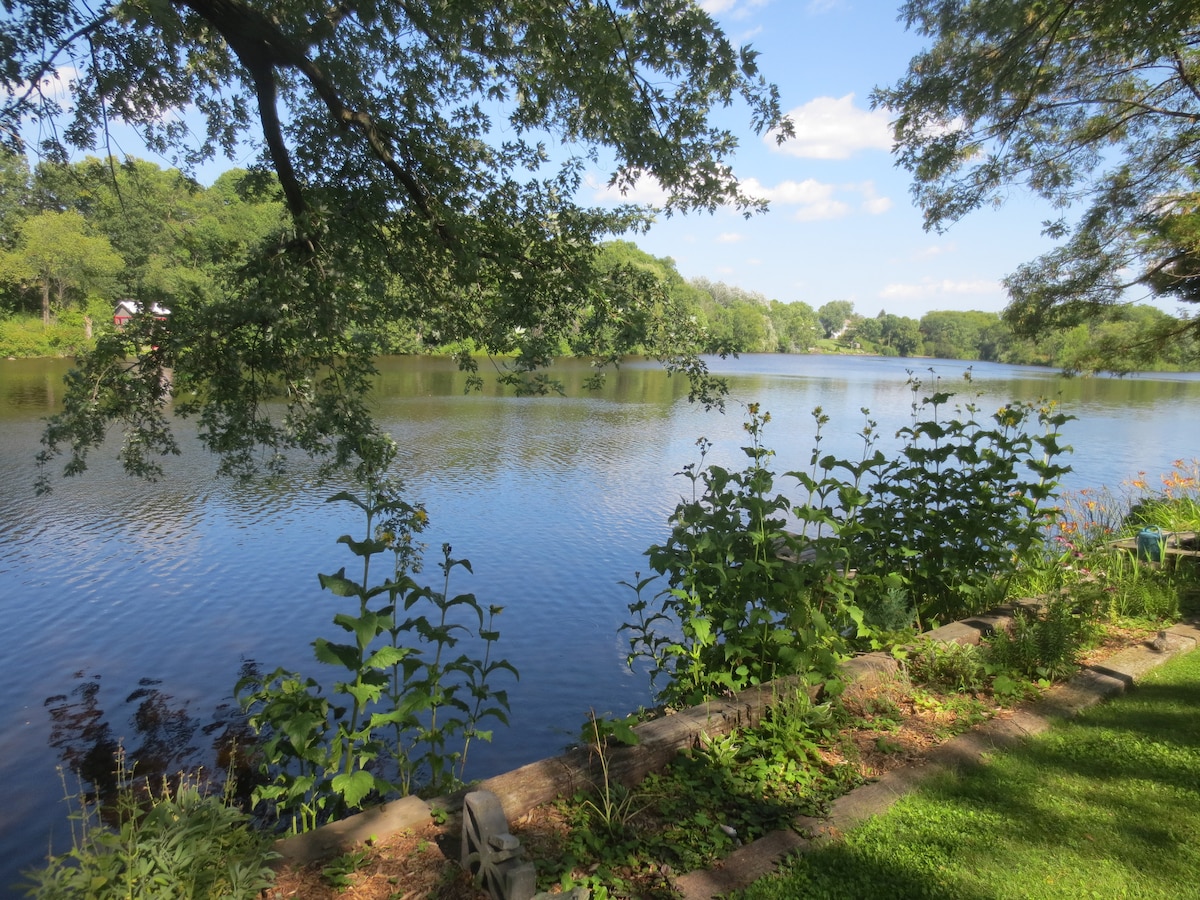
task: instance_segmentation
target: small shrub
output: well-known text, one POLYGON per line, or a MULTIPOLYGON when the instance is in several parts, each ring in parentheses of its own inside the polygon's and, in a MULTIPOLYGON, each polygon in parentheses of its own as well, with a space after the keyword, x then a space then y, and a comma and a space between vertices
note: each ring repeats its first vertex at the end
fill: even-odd
MULTIPOLYGON (((917 616, 917 611, 910 599, 906 589, 898 585, 880 585, 878 589, 862 588, 856 583, 855 599, 863 611, 864 623, 874 631, 884 635, 900 634, 913 631, 917 616)), ((865 577, 860 580, 869 584, 871 579, 865 577)))
POLYGON ((951 417, 944 413, 954 394, 939 389, 925 395, 926 385, 910 375, 914 424, 899 431, 903 446, 892 458, 875 462, 861 480, 869 501, 855 512, 860 528, 851 545, 859 576, 900 573, 920 622, 951 621, 989 609, 1005 595, 1008 583, 1022 561, 1040 552, 1044 528, 1056 515, 1051 505, 1059 478, 1070 469, 1057 463, 1057 457, 1069 449, 1059 442, 1061 427, 1071 418, 1050 404, 1013 403, 999 409, 986 421, 974 403, 963 403, 951 417))
POLYGON ((1199 572, 1196 567, 1147 564, 1126 551, 1109 551, 1102 562, 1097 562, 1098 575, 1096 582, 1103 587, 1080 585, 1074 592, 1077 597, 1099 594, 1102 612, 1112 617, 1142 619, 1156 622, 1176 619, 1181 611, 1181 601, 1190 586, 1196 585, 1199 572))
POLYGON ((946 686, 963 692, 977 692, 986 688, 987 678, 986 662, 977 646, 927 639, 919 642, 907 655, 906 664, 910 678, 916 683, 946 686))
POLYGON ((855 648, 881 648, 906 639, 908 630, 981 612, 1000 601, 1023 561, 1041 554, 1043 533, 1058 511, 1047 502, 1056 495, 1057 479, 1069 469, 1055 460, 1069 449, 1059 443, 1059 428, 1070 418, 1049 405, 1010 404, 981 422, 976 406, 965 404, 947 422, 944 411, 953 394, 939 390, 925 396, 923 383, 910 375, 914 425, 899 431, 900 450, 889 457, 877 448, 877 428, 867 411, 860 459, 842 459, 821 452, 822 430, 829 419, 819 407, 812 412, 817 426, 808 470, 774 474, 769 465, 774 454, 761 441, 769 415, 749 405, 747 467, 737 472, 707 462, 708 441, 699 440, 701 463, 683 467, 693 495, 674 510, 670 540, 647 551, 651 567, 667 584, 652 598, 645 596, 654 576, 628 584, 637 597, 629 606, 630 664, 644 659, 660 701, 682 706, 788 675, 805 675, 813 682, 833 679, 839 659, 855 648), (776 486, 782 479, 796 482, 792 499, 776 486))
POLYGON ((1082 604, 1069 597, 1058 597, 1051 600, 1040 610, 1021 608, 1015 611, 1010 628, 999 630, 986 641, 986 657, 997 667, 1029 678, 1055 680, 1065 677, 1075 671, 1081 651, 1097 637, 1096 611, 1092 603, 1082 604))
POLYGON ((1126 618, 1136 618, 1157 621, 1172 620, 1180 615, 1180 590, 1170 579, 1150 577, 1123 581, 1113 589, 1110 601, 1113 614, 1126 618))
POLYGON ((369 855, 364 849, 345 853, 330 860, 321 870, 322 881, 340 893, 353 886, 354 882, 354 875, 362 869, 369 861, 369 855))
POLYGON ((826 564, 797 561, 802 542, 785 528, 792 501, 775 489, 775 475, 767 465, 774 452, 761 445, 762 430, 771 418, 752 403, 745 429, 752 441, 742 449, 749 461, 743 471, 732 471, 705 461, 710 443, 700 440, 701 464, 685 466, 682 474, 691 481, 692 498, 679 504, 671 518, 672 532, 667 542, 646 551, 652 568, 668 583, 652 600, 642 596, 653 577, 628 585, 638 597, 629 607, 634 620, 621 627, 631 633, 629 664, 640 658, 649 663, 651 680, 661 700, 682 707, 791 674, 831 677, 847 646, 838 628, 862 615, 852 603, 852 589, 826 564))
POLYGON ((186 779, 174 788, 165 781, 157 792, 138 784, 124 768, 122 757, 118 756, 118 788, 114 807, 105 811, 112 824, 103 824, 100 811, 83 793, 74 798, 79 807, 72 812, 72 850, 49 858, 44 869, 27 872, 26 894, 38 900, 104 900, 152 896, 158 900, 213 898, 254 900, 275 881, 268 863, 274 855, 266 839, 250 828, 250 817, 230 805, 227 797, 208 795, 194 779, 186 779))

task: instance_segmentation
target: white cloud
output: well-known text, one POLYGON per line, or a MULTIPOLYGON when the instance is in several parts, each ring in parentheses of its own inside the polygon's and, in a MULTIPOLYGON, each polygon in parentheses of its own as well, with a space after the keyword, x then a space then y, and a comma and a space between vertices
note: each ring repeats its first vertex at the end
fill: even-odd
POLYGON ((894 283, 886 285, 877 295, 883 299, 910 299, 936 297, 951 295, 983 295, 1001 292, 1002 288, 998 282, 986 280, 975 280, 927 279, 919 283, 894 283))
POLYGON ((3 92, 9 99, 33 90, 65 110, 69 109, 72 100, 71 93, 71 86, 78 77, 78 70, 70 65, 58 68, 42 77, 36 87, 30 82, 22 82, 12 87, 6 87, 3 92))
POLYGON ((978 279, 979 280, 961 281, 944 280, 940 283, 942 293, 963 294, 984 294, 997 292, 1003 290, 1002 285, 997 281, 978 279))
POLYGON ((598 202, 629 203, 648 206, 661 207, 666 204, 668 197, 667 192, 657 180, 650 176, 641 176, 632 188, 623 193, 615 187, 601 181, 599 176, 589 176, 585 181, 586 185, 593 190, 593 198, 598 202))
POLYGON ((850 214, 852 208, 847 204, 841 201, 830 199, 825 201, 810 204, 797 211, 793 218, 798 221, 821 221, 842 218, 850 214))
POLYGON ((878 296, 885 299, 905 299, 919 297, 929 295, 922 285, 893 283, 887 285, 879 292, 878 296))
POLYGON ((772 0, 701 0, 700 5, 703 10, 713 17, 729 13, 729 18, 742 18, 748 15, 751 9, 767 5, 772 0))
POLYGON ((884 110, 871 111, 855 108, 854 93, 839 98, 819 97, 787 113, 795 125, 795 137, 782 144, 777 144, 774 131, 763 138, 769 146, 777 151, 803 158, 828 159, 846 159, 862 149, 876 149, 891 151, 892 139, 888 112, 884 110))
POLYGON ((744 235, 731 232, 726 232, 719 235, 716 240, 720 243, 737 243, 744 240, 744 235))
POLYGON ((767 187, 756 179, 747 179, 741 184, 749 196, 764 199, 779 206, 799 206, 793 218, 800 221, 817 221, 844 217, 851 214, 855 208, 850 201, 841 198, 838 194, 853 193, 861 194, 862 199, 859 205, 862 211, 872 215, 878 215, 890 209, 892 205, 890 198, 879 196, 872 181, 840 186, 811 179, 800 181, 786 180, 773 187, 767 187))
POLYGON ((892 202, 890 198, 878 195, 873 181, 868 180, 852 187, 862 194, 862 200, 861 207, 863 211, 871 215, 879 215, 891 210, 892 202))
MULTIPOLYGON (((786 207, 798 207, 792 217, 799 221, 818 221, 844 217, 853 213, 856 207, 870 215, 878 215, 890 209, 892 205, 890 198, 879 196, 873 181, 837 185, 810 179, 784 181, 769 187, 753 177, 740 181, 741 188, 748 197, 765 200, 774 205, 786 207), (856 193, 862 196, 858 202, 843 195, 856 193)), ((616 189, 600 181, 599 176, 590 176, 586 183, 593 191, 593 197, 597 202, 630 203, 659 207, 665 206, 667 193, 656 180, 648 176, 640 178, 632 189, 623 195, 616 189)), ((731 243, 741 240, 742 236, 733 231, 719 235, 718 242, 731 243)))
POLYGON ((774 204, 801 207, 792 217, 800 221, 812 221, 842 217, 850 212, 850 208, 846 203, 836 200, 834 196, 836 189, 834 185, 807 179, 800 181, 787 180, 773 187, 767 187, 755 179, 748 179, 743 182, 744 190, 751 196, 765 199, 774 204))
POLYGON ((774 203, 789 205, 799 205, 823 202, 832 196, 835 189, 833 185, 819 182, 814 179, 806 179, 802 181, 786 180, 773 187, 767 187, 753 177, 741 182, 745 192, 752 197, 764 199, 774 203))

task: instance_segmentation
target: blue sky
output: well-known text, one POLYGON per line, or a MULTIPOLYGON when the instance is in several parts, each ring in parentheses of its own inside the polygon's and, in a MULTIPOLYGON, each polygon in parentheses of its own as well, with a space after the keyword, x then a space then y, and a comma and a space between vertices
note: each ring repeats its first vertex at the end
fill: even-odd
POLYGON ((911 199, 909 174, 894 165, 887 111, 869 109, 871 89, 898 81, 923 42, 898 21, 898 0, 702 0, 736 44, 749 43, 761 53, 759 64, 766 78, 779 86, 784 107, 796 122, 797 138, 781 147, 750 133, 744 113, 737 126, 744 137, 733 166, 740 180, 772 203, 770 211, 749 221, 732 211, 663 220, 636 242, 651 255, 673 257, 682 275, 722 281, 786 302, 805 301, 815 308, 831 300, 851 300, 859 313, 872 316, 881 311, 918 318, 929 310, 1001 310, 1007 301, 1000 279, 1051 246, 1041 235, 1041 222, 1050 216, 1046 206, 1016 190, 1002 208, 976 211, 943 234, 926 232, 911 199))

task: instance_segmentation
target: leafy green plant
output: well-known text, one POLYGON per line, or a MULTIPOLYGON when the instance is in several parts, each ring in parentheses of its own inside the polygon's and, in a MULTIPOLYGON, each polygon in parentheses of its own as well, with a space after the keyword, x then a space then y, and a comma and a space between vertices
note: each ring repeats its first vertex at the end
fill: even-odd
POLYGON ((1182 597, 1193 578, 1188 578, 1188 573, 1140 562, 1134 555, 1123 552, 1110 552, 1105 560, 1107 564, 1101 578, 1090 584, 1079 585, 1073 590, 1076 597, 1088 597, 1111 618, 1135 619, 1156 622, 1173 620, 1179 616, 1182 597))
POLYGON ((119 900, 135 897, 150 897, 174 900, 214 897, 255 900, 275 881, 269 862, 275 856, 264 837, 252 829, 249 817, 231 804, 228 783, 225 797, 206 794, 197 778, 185 778, 173 785, 165 781, 155 790, 139 782, 124 767, 123 755, 117 754, 117 792, 112 807, 105 810, 106 825, 99 810, 81 791, 73 800, 78 806, 71 811, 72 849, 49 858, 44 868, 26 873, 26 895, 41 900, 119 900))
POLYGON ((612 737, 626 744, 637 744, 637 737, 625 723, 603 723, 593 710, 590 714, 589 721, 590 732, 588 746, 601 767, 601 778, 591 795, 579 795, 578 800, 594 814, 594 820, 609 833, 620 833, 646 804, 631 790, 611 778, 609 765, 608 740, 612 737))
POLYGON ((691 483, 692 499, 681 503, 671 517, 672 533, 667 543, 649 548, 650 567, 667 580, 667 587, 656 596, 657 608, 642 595, 653 577, 631 585, 638 597, 629 607, 636 620, 621 627, 631 632, 629 661, 647 658, 652 682, 666 676, 658 696, 671 704, 688 705, 714 695, 769 681, 782 675, 820 673, 831 677, 845 645, 834 626, 841 620, 861 619, 848 590, 838 591, 817 566, 796 562, 803 543, 784 527, 792 503, 774 490, 774 475, 766 465, 773 453, 762 446, 761 433, 770 417, 751 404, 745 428, 752 440, 743 450, 750 462, 740 473, 704 463, 710 444, 700 440, 701 464, 685 466, 682 473, 691 483))
POLYGON ((510 662, 492 659, 493 646, 500 636, 493 623, 501 607, 483 608, 472 594, 449 594, 450 575, 459 566, 470 572, 470 561, 453 558, 449 544, 442 547, 442 591, 418 585, 412 576, 421 566, 421 551, 414 538, 428 522, 424 510, 401 499, 398 486, 386 479, 368 478, 363 499, 344 491, 329 499, 353 503, 365 514, 365 537, 337 539, 361 559, 361 575, 351 579, 344 568, 331 575, 320 574, 320 584, 335 596, 358 601, 351 611, 337 613, 332 620, 350 640, 317 639, 314 644, 316 659, 340 672, 327 698, 319 681, 280 669, 264 678, 251 676, 238 683, 237 693, 261 739, 263 768, 270 781, 255 790, 255 800, 270 802, 297 832, 363 806, 370 798, 409 792, 415 787, 442 794, 461 782, 471 741, 490 739, 492 732, 479 726, 489 720, 507 723, 508 693, 493 687, 490 679, 502 670, 517 674, 510 662), (377 583, 370 570, 373 558, 389 552, 392 557, 391 571, 377 583), (484 649, 480 657, 459 651, 458 644, 472 638, 484 649))
POLYGON ((914 683, 943 685, 961 692, 976 693, 986 687, 988 673, 983 655, 975 645, 928 639, 919 641, 908 650, 905 659, 906 670, 914 683))
POLYGON ((1020 607, 1015 610, 1010 627, 999 629, 986 640, 986 655, 990 661, 1008 672, 1031 678, 1057 680, 1075 672, 1079 654, 1097 638, 1097 610, 1090 604, 1083 604, 1062 596, 1050 599, 1040 610, 1020 607))
POLYGON ((1131 485, 1142 490, 1142 495, 1130 507, 1124 523, 1128 527, 1139 528, 1145 525, 1155 525, 1168 532, 1195 531, 1200 529, 1200 460, 1185 461, 1181 459, 1175 461, 1171 471, 1161 476, 1162 487, 1151 492, 1143 478, 1132 481, 1131 485))
POLYGON ((362 869, 369 861, 369 853, 364 850, 346 852, 334 858, 321 868, 322 881, 339 892, 343 891, 353 886, 353 875, 362 869))
POLYGON ((981 425, 975 405, 961 407, 966 416, 947 419, 942 413, 953 395, 939 390, 924 396, 921 382, 910 374, 914 422, 900 432, 901 450, 889 458, 878 449, 877 427, 864 409, 863 448, 857 461, 822 453, 821 442, 828 417, 819 407, 812 413, 817 427, 808 470, 783 473, 799 488, 794 500, 779 491, 761 435, 771 416, 748 406, 746 466, 741 472, 705 463, 711 445, 701 438, 699 464, 685 466, 681 474, 691 482, 691 497, 674 510, 670 540, 647 551, 652 569, 668 583, 653 599, 646 596, 656 575, 627 584, 637 595, 630 608, 630 665, 644 659, 660 699, 681 706, 793 673, 828 681, 840 657, 854 647, 882 648, 918 626, 980 612, 1001 600, 1023 561, 1043 555, 1043 531, 1058 512, 1050 503, 1063 472, 1059 428, 1070 418, 1049 405, 1008 404, 981 425))
POLYGON ((837 722, 831 703, 812 701, 805 690, 778 697, 759 725, 720 735, 707 735, 674 759, 665 770, 649 775, 641 784, 614 796, 614 815, 608 815, 601 802, 577 800, 559 805, 568 829, 559 852, 542 853, 544 884, 589 887, 595 896, 673 897, 674 893, 665 873, 686 871, 709 865, 741 844, 788 825, 798 814, 818 814, 830 800, 859 782, 852 766, 830 766, 820 751, 837 740, 837 722))
POLYGON ((255 753, 261 761, 260 769, 267 780, 256 786, 252 795, 254 803, 269 803, 277 817, 287 817, 291 834, 315 829, 327 816, 326 809, 334 798, 329 783, 332 773, 338 773, 340 760, 334 738, 332 719, 335 711, 316 680, 280 669, 260 679, 252 674, 241 680, 237 688, 242 705, 250 712, 249 723, 260 739, 255 753))
POLYGON ((990 423, 979 421, 979 407, 968 401, 950 418, 942 413, 955 394, 937 389, 927 395, 921 380, 909 374, 914 423, 898 432, 904 444, 893 458, 871 467, 865 489, 870 499, 856 510, 862 528, 852 541, 852 554, 858 577, 900 575, 920 622, 949 621, 986 610, 1005 596, 1008 582, 1024 559, 1041 552, 1044 529, 1057 513, 1052 501, 1059 478, 1070 470, 1055 461, 1066 449, 1060 442, 1060 427, 1071 418, 1050 404, 1008 404, 992 415, 990 423))

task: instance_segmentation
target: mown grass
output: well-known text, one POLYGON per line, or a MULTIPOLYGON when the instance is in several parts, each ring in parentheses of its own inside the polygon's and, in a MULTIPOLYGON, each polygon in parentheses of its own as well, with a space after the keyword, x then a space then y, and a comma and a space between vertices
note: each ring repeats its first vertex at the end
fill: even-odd
POLYGON ((933 898, 937 900, 998 900, 1008 898, 1191 898, 1200 893, 1200 654, 1196 651, 1168 663, 1139 683, 1129 694, 1097 707, 1014 750, 997 754, 986 766, 966 776, 943 775, 838 841, 796 859, 777 875, 761 880, 739 896, 744 900, 776 900, 780 898, 933 898))

